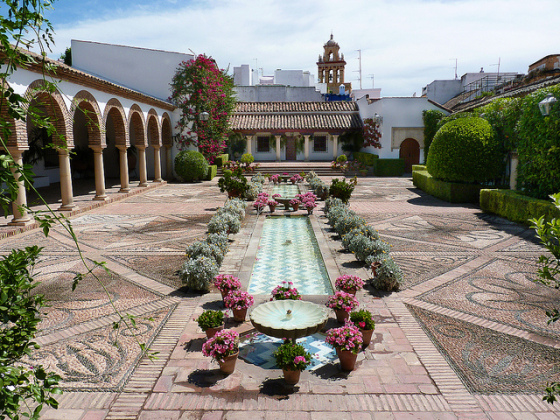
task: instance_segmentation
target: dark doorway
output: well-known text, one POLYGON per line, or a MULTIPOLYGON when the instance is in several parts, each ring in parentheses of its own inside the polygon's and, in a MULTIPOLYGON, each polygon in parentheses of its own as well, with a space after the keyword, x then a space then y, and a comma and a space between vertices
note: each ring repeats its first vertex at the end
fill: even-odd
POLYGON ((296 138, 294 137, 289 137, 287 138, 286 147, 286 161, 295 161, 296 159, 297 152, 296 151, 296 138))
POLYGON ((415 140, 411 138, 406 138, 401 144, 400 148, 399 157, 405 161, 405 173, 412 173, 412 165, 419 164, 420 150, 419 143, 415 140))

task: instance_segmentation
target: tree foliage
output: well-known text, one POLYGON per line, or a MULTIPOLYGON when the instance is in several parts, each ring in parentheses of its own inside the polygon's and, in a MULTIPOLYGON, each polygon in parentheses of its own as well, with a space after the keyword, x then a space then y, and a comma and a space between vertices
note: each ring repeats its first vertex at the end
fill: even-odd
POLYGON ((439 125, 440 120, 444 118, 446 114, 442 111, 436 110, 423 110, 424 138, 424 159, 427 159, 428 154, 430 146, 436 133, 440 126, 439 125))
POLYGON ((224 70, 220 69, 212 58, 204 55, 199 55, 193 60, 181 63, 171 82, 172 92, 171 100, 183 111, 176 127, 182 132, 179 142, 182 147, 193 145, 198 147, 201 152, 212 165, 216 156, 225 150, 227 135, 229 131, 229 119, 235 107, 235 100, 233 90, 233 79, 224 70), (200 117, 203 112, 207 112, 209 117, 208 121, 202 121, 200 117))

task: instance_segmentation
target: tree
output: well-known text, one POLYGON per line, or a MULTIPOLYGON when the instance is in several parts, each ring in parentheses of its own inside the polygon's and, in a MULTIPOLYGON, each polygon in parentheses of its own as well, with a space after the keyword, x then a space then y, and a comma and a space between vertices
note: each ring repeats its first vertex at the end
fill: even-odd
POLYGON ((72 66, 72 56, 71 47, 67 47, 65 50, 65 51, 62 55, 61 53, 60 59, 63 60, 64 64, 69 65, 67 66, 72 66))
POLYGON ((181 148, 191 145, 198 146, 199 150, 212 165, 215 157, 225 151, 227 135, 230 131, 229 124, 229 119, 235 107, 235 100, 233 90, 233 79, 224 70, 220 69, 212 58, 204 55, 199 55, 193 60, 181 63, 172 80, 172 95, 170 99, 183 111, 177 126, 181 131, 181 137, 179 141, 181 148), (208 121, 203 121, 200 117, 203 112, 209 113, 208 121))

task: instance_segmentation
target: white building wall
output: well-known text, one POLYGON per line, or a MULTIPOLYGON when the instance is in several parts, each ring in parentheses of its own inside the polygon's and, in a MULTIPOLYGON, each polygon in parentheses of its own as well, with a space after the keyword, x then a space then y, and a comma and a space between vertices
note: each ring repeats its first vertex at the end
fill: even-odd
POLYGON ((249 65, 245 64, 238 67, 234 67, 233 71, 234 75, 234 85, 239 86, 252 86, 252 71, 249 65))
POLYGON ((235 86, 234 89, 237 100, 241 102, 323 102, 324 100, 320 92, 313 87, 292 87, 276 85, 257 85, 255 86, 235 86))
MULTIPOLYGON (((383 118, 381 129, 382 136, 381 141, 382 149, 377 149, 371 146, 361 150, 370 153, 376 154, 381 158, 399 158, 399 147, 392 147, 392 133, 394 128, 424 128, 422 114, 423 110, 443 110, 442 108, 432 103, 426 97, 395 97, 383 98, 376 100, 369 104, 365 97, 357 101, 361 119, 373 118, 376 113, 383 118)), ((424 161, 423 150, 421 146, 420 153, 420 162, 424 161)))
POLYGON ((170 83, 180 63, 191 60, 195 57, 190 54, 179 53, 125 46, 85 41, 73 40, 71 42, 73 67, 83 71, 162 100, 167 100, 171 94, 170 83))
POLYGON ((424 88, 423 87, 422 95, 427 97, 429 99, 441 104, 445 103, 462 92, 463 88, 461 80, 458 79, 454 80, 435 80, 424 88))

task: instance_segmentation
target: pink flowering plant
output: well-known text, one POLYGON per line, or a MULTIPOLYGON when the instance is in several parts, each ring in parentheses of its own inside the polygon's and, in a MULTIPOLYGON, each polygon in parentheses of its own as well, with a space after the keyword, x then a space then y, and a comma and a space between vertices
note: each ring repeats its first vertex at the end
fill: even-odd
POLYGON ((362 289, 365 283, 360 277, 352 275, 344 275, 339 277, 335 281, 335 286, 337 290, 347 291, 352 290, 358 290, 362 289))
POLYGON ((274 199, 280 198, 282 197, 281 194, 275 193, 277 194, 273 194, 272 197, 274 199))
POLYGON ((334 328, 327 331, 327 335, 325 341, 334 348, 341 351, 346 350, 350 351, 355 354, 356 354, 362 349, 363 337, 359 328, 350 321, 347 321, 344 326, 338 328, 334 328))
POLYGON ((171 82, 172 94, 169 99, 182 111, 176 127, 182 134, 178 141, 179 147, 183 149, 190 145, 197 146, 199 150, 212 165, 217 155, 221 154, 226 147, 226 137, 230 130, 229 119, 235 108, 235 96, 233 90, 233 77, 229 76, 226 70, 219 69, 214 59, 203 55, 199 55, 193 60, 185 61, 180 64, 171 82), (200 117, 203 112, 207 112, 209 117, 207 121, 203 121, 200 117))
POLYGON ((354 295, 347 293, 343 291, 338 291, 333 295, 329 296, 327 302, 326 306, 334 310, 343 310, 347 312, 351 312, 355 308, 359 306, 359 302, 354 295))
POLYGON ((294 370, 304 371, 310 364, 313 356, 308 352, 305 349, 302 345, 289 340, 286 340, 273 354, 276 360, 276 364, 280 369, 296 371, 294 370))
POLYGON ((280 175, 276 174, 272 175, 271 175, 269 179, 270 179, 270 182, 274 182, 272 183, 277 184, 279 181, 280 175))
POLYGON ((267 203, 268 206, 271 207, 276 207, 279 203, 277 201, 273 200, 268 200, 267 203))
POLYGON ((235 330, 226 329, 216 333, 215 336, 207 340, 202 347, 202 352, 204 356, 211 357, 219 361, 223 361, 227 356, 231 356, 239 351, 239 335, 235 330))
POLYGON ((224 297, 223 301, 226 308, 240 310, 248 308, 254 304, 254 299, 252 295, 247 292, 239 290, 232 290, 228 295, 224 297))
POLYGON ((271 300, 302 300, 301 294, 298 292, 297 288, 293 287, 293 282, 289 282, 283 281, 281 285, 276 286, 272 291, 272 296, 271 300))
POLYGON ((370 311, 363 309, 351 312, 350 315, 350 320, 358 327, 363 330, 374 330, 375 326, 375 321, 374 323, 373 317, 370 311))
POLYGON ((296 205, 300 205, 302 204, 301 201, 296 198, 293 199, 289 201, 291 202, 289 202, 292 206, 296 205))
POLYGON ((215 276, 214 281, 214 285, 221 293, 226 294, 233 290, 237 290, 241 288, 241 284, 238 278, 232 275, 222 274, 215 276))

